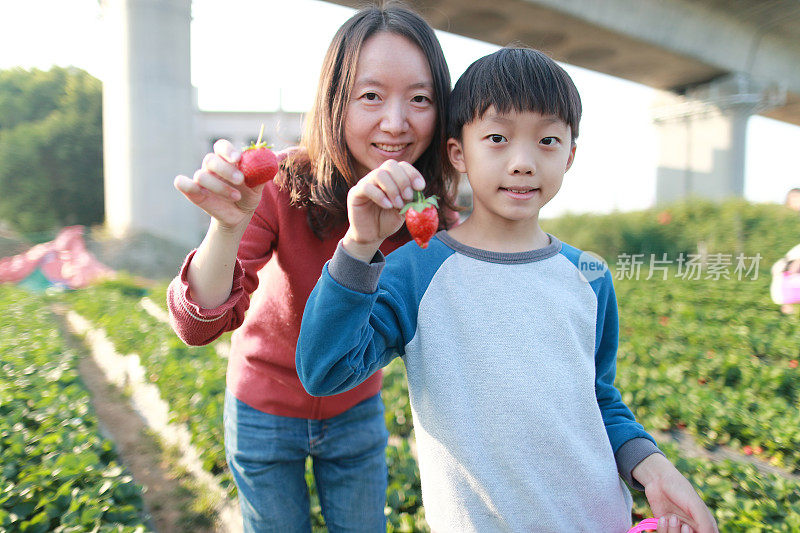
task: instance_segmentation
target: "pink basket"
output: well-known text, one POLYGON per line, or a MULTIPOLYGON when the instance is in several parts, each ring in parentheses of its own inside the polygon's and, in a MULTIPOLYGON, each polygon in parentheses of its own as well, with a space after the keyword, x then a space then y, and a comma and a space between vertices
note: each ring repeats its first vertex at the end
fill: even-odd
POLYGON ((654 518, 650 518, 643 520, 629 530, 627 533, 637 533, 645 531, 656 531, 658 526, 658 519, 654 518))
POLYGON ((800 273, 783 272, 783 277, 781 285, 782 297, 783 303, 788 304, 800 303, 800 273))

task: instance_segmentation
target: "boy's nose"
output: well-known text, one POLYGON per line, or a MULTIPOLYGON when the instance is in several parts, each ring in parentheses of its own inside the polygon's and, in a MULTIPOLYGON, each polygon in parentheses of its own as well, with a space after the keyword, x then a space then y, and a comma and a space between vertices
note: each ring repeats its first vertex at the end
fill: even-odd
POLYGON ((533 159, 530 157, 516 157, 510 162, 509 172, 514 175, 535 175, 535 165, 533 159))
POLYGON ((380 128, 386 132, 395 135, 402 133, 407 130, 408 126, 406 109, 402 104, 396 103, 386 105, 385 109, 386 111, 381 121, 380 128))

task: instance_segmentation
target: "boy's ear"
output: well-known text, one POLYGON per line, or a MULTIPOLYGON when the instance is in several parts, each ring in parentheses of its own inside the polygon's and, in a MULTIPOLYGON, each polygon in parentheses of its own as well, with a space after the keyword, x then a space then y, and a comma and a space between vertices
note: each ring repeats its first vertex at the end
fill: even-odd
POLYGON ((573 141, 571 147, 570 154, 566 165, 565 172, 566 173, 571 167, 574 161, 577 144, 573 141))
POLYGON ((462 173, 466 173, 466 167, 464 161, 464 155, 461 142, 454 138, 449 138, 447 142, 447 151, 451 163, 456 170, 462 173))

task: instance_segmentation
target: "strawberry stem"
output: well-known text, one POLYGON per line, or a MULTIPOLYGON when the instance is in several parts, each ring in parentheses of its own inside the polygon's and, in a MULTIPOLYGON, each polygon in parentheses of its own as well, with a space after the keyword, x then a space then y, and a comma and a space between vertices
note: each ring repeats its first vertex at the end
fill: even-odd
POLYGON ((406 203, 400 211, 401 215, 405 213, 410 209, 420 213, 428 207, 433 207, 438 208, 438 197, 435 195, 426 198, 423 191, 414 191, 414 195, 412 200, 406 203))
POLYGON ((262 122, 258 139, 256 143, 257 146, 261 144, 261 142, 264 130, 264 125, 262 122))

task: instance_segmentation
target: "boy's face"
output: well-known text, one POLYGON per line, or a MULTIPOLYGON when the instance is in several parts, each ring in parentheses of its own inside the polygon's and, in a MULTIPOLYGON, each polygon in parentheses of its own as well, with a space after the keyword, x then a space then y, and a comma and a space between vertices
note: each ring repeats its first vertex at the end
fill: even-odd
POLYGON ((561 186, 565 172, 569 169, 574 159, 575 149, 571 136, 571 128, 559 118, 532 112, 511 112, 501 116, 491 106, 485 114, 462 128, 462 141, 448 139, 448 152, 452 163, 457 170, 467 173, 473 192, 473 216, 477 216, 482 223, 538 222, 539 210, 556 195, 561 186))

